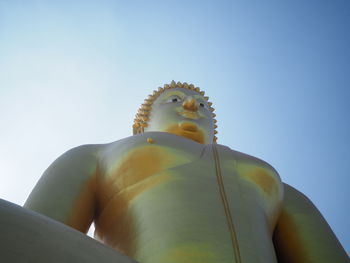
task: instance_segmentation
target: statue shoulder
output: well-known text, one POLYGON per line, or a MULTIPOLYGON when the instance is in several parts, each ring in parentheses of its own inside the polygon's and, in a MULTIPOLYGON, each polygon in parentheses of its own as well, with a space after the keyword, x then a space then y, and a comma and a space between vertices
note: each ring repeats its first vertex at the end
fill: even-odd
POLYGON ((101 155, 103 155, 110 151, 118 149, 122 150, 136 145, 137 143, 134 139, 135 136, 131 136, 120 140, 109 143, 103 144, 86 144, 77 146, 70 149, 65 152, 60 156, 59 156, 57 160, 70 159, 70 160, 74 159, 78 160, 83 158, 87 158, 91 160, 93 159, 97 160, 100 159, 101 155))
POLYGON ((292 200, 294 201, 298 201, 304 203, 312 203, 312 201, 304 194, 295 188, 290 185, 286 183, 283 183, 285 196, 285 201, 288 202, 292 200))
POLYGON ((267 162, 261 159, 248 154, 247 154, 234 150, 227 146, 217 144, 217 148, 218 147, 220 152, 224 159, 234 163, 238 166, 258 167, 263 169, 278 176, 279 177, 277 170, 270 164, 267 162))
POLYGON ((99 159, 102 160, 112 156, 116 157, 117 156, 121 156, 132 149, 137 147, 141 144, 144 144, 147 139, 147 137, 140 135, 133 135, 110 143, 104 144, 99 145, 96 153, 97 153, 99 159))
POLYGON ((116 151, 118 148, 121 152, 127 149, 129 149, 133 147, 136 147, 140 140, 141 139, 137 140, 137 136, 130 136, 110 143, 102 144, 86 144, 74 147, 70 149, 64 153, 58 158, 63 158, 67 157, 71 158, 73 157, 77 158, 86 156, 95 157, 100 160, 101 155, 103 155, 111 151, 116 151))
POLYGON ((308 197, 290 185, 284 183, 284 196, 281 213, 278 220, 277 226, 274 233, 274 242, 279 261, 286 262, 290 260, 293 262, 316 262, 320 263, 325 262, 348 262, 348 257, 344 249, 325 219, 317 208, 308 197), (290 245, 290 240, 298 240, 298 243, 303 244, 303 248, 296 251, 294 247, 290 245))

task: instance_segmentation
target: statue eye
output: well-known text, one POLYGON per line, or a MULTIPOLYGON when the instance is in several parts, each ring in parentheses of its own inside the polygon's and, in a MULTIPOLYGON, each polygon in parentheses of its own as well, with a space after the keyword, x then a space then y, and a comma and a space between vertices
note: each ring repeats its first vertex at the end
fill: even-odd
POLYGON ((205 104, 204 103, 200 103, 199 104, 201 107, 205 107, 205 104))
POLYGON ((166 102, 173 102, 174 103, 181 102, 181 98, 177 96, 172 96, 166 100, 168 101, 166 102))

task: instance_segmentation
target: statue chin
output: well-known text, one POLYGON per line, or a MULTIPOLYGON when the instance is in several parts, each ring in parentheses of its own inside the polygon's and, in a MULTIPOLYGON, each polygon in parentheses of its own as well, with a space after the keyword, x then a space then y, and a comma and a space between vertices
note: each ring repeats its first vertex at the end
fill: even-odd
POLYGON ((180 136, 187 138, 202 144, 206 144, 204 133, 199 127, 191 122, 182 122, 184 123, 176 124, 171 126, 167 129, 164 131, 166 132, 180 136))

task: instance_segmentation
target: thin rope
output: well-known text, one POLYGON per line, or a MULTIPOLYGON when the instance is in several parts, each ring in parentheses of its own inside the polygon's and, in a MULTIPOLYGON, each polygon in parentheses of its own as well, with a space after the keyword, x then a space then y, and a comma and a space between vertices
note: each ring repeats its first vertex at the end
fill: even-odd
POLYGON ((240 263, 241 263, 241 258, 239 246, 237 237, 230 210, 229 205, 226 194, 222 176, 221 169, 218 152, 215 144, 212 145, 214 159, 215 163, 216 175, 220 194, 223 205, 226 218, 229 230, 230 230, 232 246, 234 251, 234 254, 235 262, 240 263))

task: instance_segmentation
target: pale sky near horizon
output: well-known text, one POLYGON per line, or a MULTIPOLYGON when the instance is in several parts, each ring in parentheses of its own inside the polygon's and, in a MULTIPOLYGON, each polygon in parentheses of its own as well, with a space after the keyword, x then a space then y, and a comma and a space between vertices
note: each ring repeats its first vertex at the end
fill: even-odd
POLYGON ((189 82, 201 87, 214 103, 219 127, 219 143, 267 161, 278 171, 283 181, 293 186, 308 196, 320 210, 349 254, 350 249, 349 210, 350 119, 349 114, 350 53, 349 49, 350 1, 342 1, 181 1, 73 1, 12 1, 0 0, 0 165, 1 171, 0 198, 22 205, 44 170, 60 155, 69 149, 82 144, 111 142, 131 135, 132 120, 143 99, 154 89, 172 80, 189 82))

